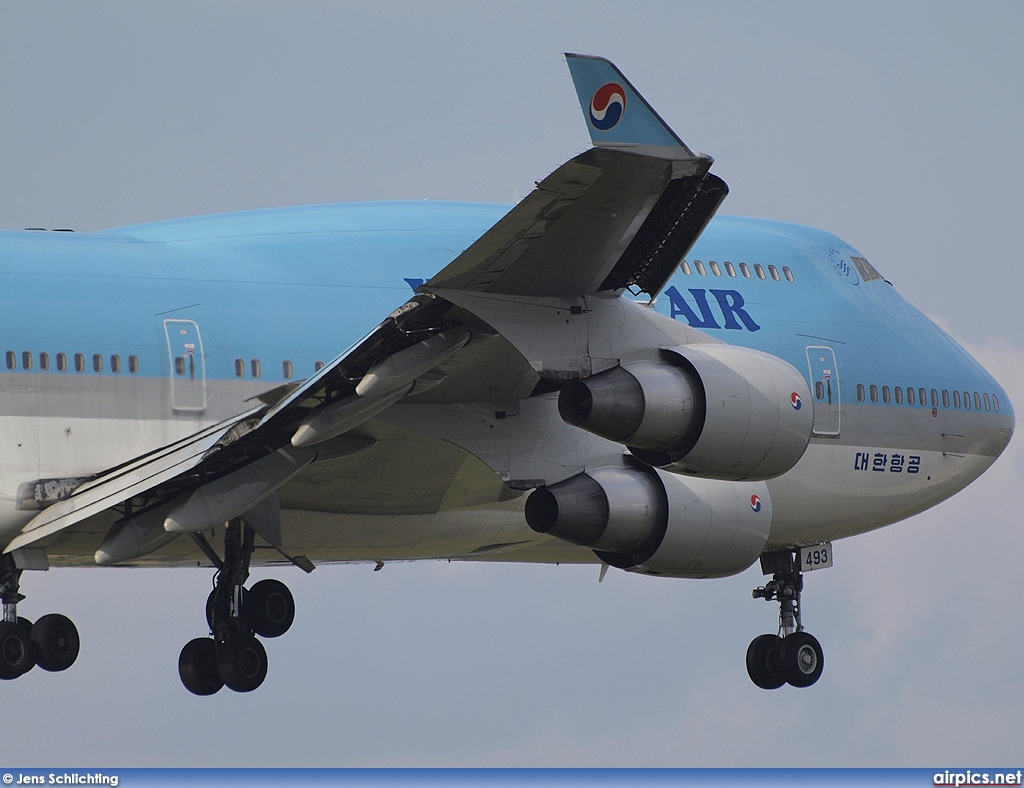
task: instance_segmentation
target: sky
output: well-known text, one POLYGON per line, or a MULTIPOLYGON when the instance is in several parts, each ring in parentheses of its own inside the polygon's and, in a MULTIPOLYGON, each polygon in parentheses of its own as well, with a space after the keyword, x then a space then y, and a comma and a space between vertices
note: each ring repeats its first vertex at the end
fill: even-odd
MULTIPOLYGON (((4 2, 0 8, 0 227, 99 229, 164 218, 282 205, 374 199, 443 199, 507 202, 590 144, 561 52, 600 54, 613 60, 688 145, 711 154, 731 191, 720 211, 786 220, 830 230, 858 248, 908 299, 948 330, 996 376, 1020 408, 1024 402, 1024 342, 1018 330, 1022 248, 1024 6, 1018 3, 526 2, 222 2, 124 3, 4 2)), ((182 644, 205 633, 203 606, 213 574, 208 569, 69 569, 24 575, 24 615, 64 612, 80 627, 83 651, 72 669, 56 675, 37 670, 0 688, 9 723, 0 742, 0 764, 32 766, 1019 766, 1024 709, 1022 534, 1019 496, 1024 454, 1017 439, 988 474, 955 498, 902 524, 835 544, 835 567, 806 576, 803 622, 825 647, 824 677, 810 690, 759 691, 746 676, 743 654, 751 637, 775 629, 778 608, 749 596, 764 581, 756 567, 734 578, 711 581, 655 579, 614 571, 599 586, 596 567, 436 563, 324 566, 307 576, 291 568, 272 573, 289 584, 299 606, 293 630, 268 644, 270 675, 257 693, 196 698, 181 688, 175 665, 182 644)))

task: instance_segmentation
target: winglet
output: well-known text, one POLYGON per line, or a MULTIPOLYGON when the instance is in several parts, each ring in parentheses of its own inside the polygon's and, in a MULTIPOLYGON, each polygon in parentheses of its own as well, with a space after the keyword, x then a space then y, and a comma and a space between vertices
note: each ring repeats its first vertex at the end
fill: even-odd
POLYGON ((700 160, 709 161, 710 157, 691 151, 638 92, 615 65, 605 58, 569 53, 565 53, 566 59, 593 144, 599 147, 634 148, 638 153, 677 160, 700 160))

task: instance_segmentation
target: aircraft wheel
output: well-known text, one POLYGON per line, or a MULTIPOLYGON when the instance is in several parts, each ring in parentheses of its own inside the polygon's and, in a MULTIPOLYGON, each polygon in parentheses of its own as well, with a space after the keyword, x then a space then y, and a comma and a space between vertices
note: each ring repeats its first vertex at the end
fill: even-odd
POLYGON ((76 661, 80 647, 79 634, 73 622, 68 618, 60 614, 47 614, 38 619, 32 627, 30 635, 36 662, 42 669, 52 672, 65 671, 76 661))
POLYGON ((797 687, 805 687, 813 685, 820 678, 823 668, 823 652, 817 640, 809 632, 793 632, 783 640, 779 648, 779 660, 785 680, 791 685, 797 687))
POLYGON ((244 598, 243 610, 246 621, 256 634, 268 638, 279 637, 289 630, 294 620, 295 608, 293 596, 285 583, 272 579, 266 579, 255 583, 244 598))
POLYGON ((178 667, 180 679, 188 691, 199 696, 207 696, 217 693, 224 685, 219 672, 216 644, 212 638, 194 638, 184 646, 179 656, 178 667))
POLYGON ((748 674, 755 685, 763 689, 777 689, 787 682, 782 672, 780 660, 780 647, 783 640, 775 635, 766 634, 757 637, 749 644, 746 654, 746 663, 748 674))
POLYGON ((31 642, 29 636, 20 623, 0 621, 0 678, 5 680, 17 678, 25 673, 35 665, 31 642))
POLYGON ((227 687, 237 692, 251 692, 262 684, 267 674, 268 664, 266 652, 262 645, 254 636, 246 634, 236 634, 225 642, 217 645, 218 668, 220 676, 227 687))

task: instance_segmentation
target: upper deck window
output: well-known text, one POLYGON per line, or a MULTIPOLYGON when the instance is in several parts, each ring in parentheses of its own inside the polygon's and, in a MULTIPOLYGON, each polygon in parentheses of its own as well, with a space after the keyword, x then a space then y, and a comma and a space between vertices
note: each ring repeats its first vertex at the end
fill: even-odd
POLYGON ((795 281, 794 275, 791 269, 787 266, 783 266, 782 270, 785 277, 791 284, 795 281))
POLYGON ((741 262, 739 265, 742 274, 744 278, 751 278, 751 273, 749 267, 746 263, 741 262))
POLYGON ((719 277, 721 276, 721 269, 718 263, 714 261, 710 261, 709 264, 711 270, 714 276, 719 277))
POLYGON ((758 279, 765 280, 766 276, 763 267, 759 264, 754 264, 754 271, 758 279))
POLYGON ((688 276, 692 274, 691 269, 687 261, 683 260, 680 267, 683 273, 688 276))
POLYGON ((735 278, 737 275, 735 267, 732 263, 727 261, 724 264, 725 269, 729 277, 735 278))
POLYGON ((780 281, 781 278, 778 269, 773 265, 769 265, 768 270, 771 277, 774 281, 780 281))
POLYGON ((704 264, 698 260, 693 262, 697 272, 701 276, 706 276, 706 270, 704 264))

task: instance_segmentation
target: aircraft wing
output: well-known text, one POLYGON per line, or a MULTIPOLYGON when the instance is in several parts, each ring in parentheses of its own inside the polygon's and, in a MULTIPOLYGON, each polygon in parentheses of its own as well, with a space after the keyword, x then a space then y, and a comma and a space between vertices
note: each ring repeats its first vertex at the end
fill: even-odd
POLYGON ((613 64, 602 58, 566 54, 594 147, 563 165, 538 184, 536 189, 459 257, 423 285, 422 290, 461 289, 500 294, 539 296, 575 296, 633 288, 655 297, 729 192, 725 182, 708 172, 713 160, 686 147, 613 64))
MULTIPOLYGON (((442 296, 456 290, 503 296, 576 297, 628 289, 655 297, 728 193, 727 184, 708 172, 712 159, 687 148, 615 67, 605 59, 569 54, 567 59, 594 146, 553 171, 531 194, 446 267, 421 286, 413 298, 382 321, 375 329, 305 382, 266 393, 259 404, 230 420, 82 484, 69 497, 41 511, 6 550, 37 543, 103 509, 125 504, 125 514, 110 533, 132 532, 135 545, 156 544, 154 534, 198 532, 254 510, 321 453, 339 454, 338 438, 406 397, 444 403, 528 398, 540 380, 527 361, 489 325, 442 296)), ((112 561, 143 554, 105 543, 104 554, 112 561)))

